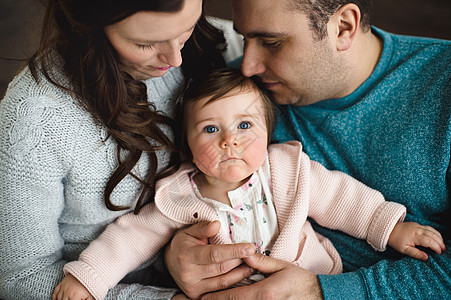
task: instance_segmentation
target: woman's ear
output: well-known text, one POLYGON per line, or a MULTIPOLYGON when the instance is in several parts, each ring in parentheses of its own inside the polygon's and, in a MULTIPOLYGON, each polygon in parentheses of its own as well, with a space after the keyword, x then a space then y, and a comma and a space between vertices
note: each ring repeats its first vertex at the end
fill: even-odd
POLYGON ((356 4, 349 3, 339 8, 332 17, 333 22, 330 22, 333 27, 332 29, 336 40, 336 47, 338 51, 345 51, 350 48, 360 29, 360 23, 361 15, 360 10, 356 4))

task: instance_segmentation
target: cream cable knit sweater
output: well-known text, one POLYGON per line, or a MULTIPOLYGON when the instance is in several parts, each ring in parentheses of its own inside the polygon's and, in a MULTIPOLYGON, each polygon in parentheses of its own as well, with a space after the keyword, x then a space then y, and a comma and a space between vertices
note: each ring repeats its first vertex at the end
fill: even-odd
MULTIPOLYGON (((338 253, 329 240, 314 232, 306 217, 311 217, 321 225, 343 231, 358 238, 365 239, 377 250, 381 251, 385 250, 389 235, 397 222, 404 219, 406 208, 401 204, 385 201, 381 193, 366 186, 344 173, 326 170, 322 165, 309 159, 302 151, 302 146, 298 141, 269 146, 269 170, 262 170, 272 180, 274 203, 276 209, 280 233, 271 251, 271 256, 291 262, 316 273, 327 274, 339 273, 342 269, 341 260, 338 253)), ((155 202, 144 207, 139 215, 128 214, 120 218, 112 225, 80 255, 79 261, 68 263, 64 271, 70 273, 83 283, 96 299, 103 299, 110 288, 114 287, 121 278, 151 257, 168 242, 176 230, 188 224, 192 224, 204 220, 217 220, 215 209, 197 198, 188 179, 188 173, 193 170, 191 164, 185 164, 177 173, 158 182, 155 202)), ((221 232, 211 242, 222 244, 231 243, 230 238, 221 232)))
MULTIPOLYGON (((99 124, 69 95, 43 79, 38 85, 26 68, 10 84, 6 95, 0 104, 0 298, 5 299, 50 299, 54 288, 63 277, 63 265, 69 261, 76 260, 81 251, 102 232, 105 226, 126 212, 114 212, 106 209, 102 196, 106 182, 117 165, 115 142, 107 138, 106 130, 99 124)), ((150 100, 162 111, 173 114, 176 93, 184 79, 180 69, 174 67, 164 77, 145 80, 150 100)), ((170 298, 174 291, 135 285, 131 286, 121 285, 109 293, 108 298, 132 299, 140 297, 151 298, 170 298)), ((118 205, 134 205, 138 195, 139 183, 128 175, 117 187, 112 196, 112 202, 118 205)), ((146 170, 147 160, 141 159, 136 171, 146 170)), ((157 153, 163 166, 168 163, 168 157, 163 153, 157 153)))

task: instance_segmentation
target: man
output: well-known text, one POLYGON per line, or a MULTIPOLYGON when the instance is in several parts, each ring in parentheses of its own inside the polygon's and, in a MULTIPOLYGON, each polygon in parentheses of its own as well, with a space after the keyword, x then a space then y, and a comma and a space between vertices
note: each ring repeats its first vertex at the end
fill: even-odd
MULTIPOLYGON (((343 171, 383 193, 387 200, 399 202, 407 207, 406 221, 414 221, 437 228, 444 237, 447 249, 451 248, 450 228, 451 168, 450 164, 451 118, 451 42, 411 37, 396 36, 370 26, 370 1, 306 0, 233 0, 234 26, 244 37, 245 43, 241 69, 246 76, 258 76, 281 106, 278 126, 272 138, 281 142, 292 139, 300 140, 309 156, 329 168, 343 171)), ((344 273, 336 275, 315 275, 307 271, 267 257, 247 254, 245 250, 251 250, 249 245, 202 246, 217 229, 217 223, 190 228, 177 235, 167 253, 167 264, 178 283, 188 296, 196 297, 204 293, 228 287, 251 272, 245 265, 227 272, 240 263, 240 257, 251 267, 269 275, 266 279, 252 285, 206 295, 215 299, 285 298, 289 297, 379 299, 396 298, 447 299, 451 292, 451 254, 449 250, 439 256, 430 252, 428 262, 423 262, 395 254, 391 249, 379 254, 363 241, 359 241, 341 233, 315 226, 315 230, 330 239, 343 258, 344 273), (178 272, 174 272, 174 256, 181 261, 178 272), (183 253, 177 256, 174 249, 183 245, 183 253)))

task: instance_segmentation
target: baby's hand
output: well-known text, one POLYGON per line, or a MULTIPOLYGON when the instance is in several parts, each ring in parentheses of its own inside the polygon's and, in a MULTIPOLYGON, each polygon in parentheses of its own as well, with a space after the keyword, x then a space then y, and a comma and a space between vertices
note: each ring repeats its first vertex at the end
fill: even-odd
POLYGON ((414 258, 425 261, 428 259, 428 255, 424 252, 415 247, 418 246, 416 245, 431 248, 435 253, 440 254, 446 250, 442 235, 436 230, 429 226, 424 226, 414 222, 401 222, 396 224, 390 236, 389 235, 388 245, 403 254, 408 255, 414 258))
POLYGON ((68 274, 57 286, 54 291, 52 296, 52 300, 67 300, 74 299, 78 300, 82 299, 87 300, 94 300, 94 297, 90 293, 75 277, 70 274, 68 274))

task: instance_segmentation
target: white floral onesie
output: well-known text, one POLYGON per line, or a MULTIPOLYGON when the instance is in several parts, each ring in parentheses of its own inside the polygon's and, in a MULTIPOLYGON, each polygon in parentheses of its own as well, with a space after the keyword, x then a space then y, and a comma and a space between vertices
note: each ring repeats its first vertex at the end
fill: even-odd
POLYGON ((269 255, 273 244, 279 234, 276 213, 272 199, 272 194, 271 179, 266 176, 270 172, 263 172, 263 168, 269 168, 268 160, 266 160, 266 164, 253 174, 247 182, 238 188, 228 192, 228 196, 231 203, 231 206, 215 200, 203 197, 200 193, 193 179, 196 172, 190 173, 190 178, 192 186, 197 197, 214 208, 218 216, 223 232, 230 237, 233 243, 254 243, 258 252, 269 255))

